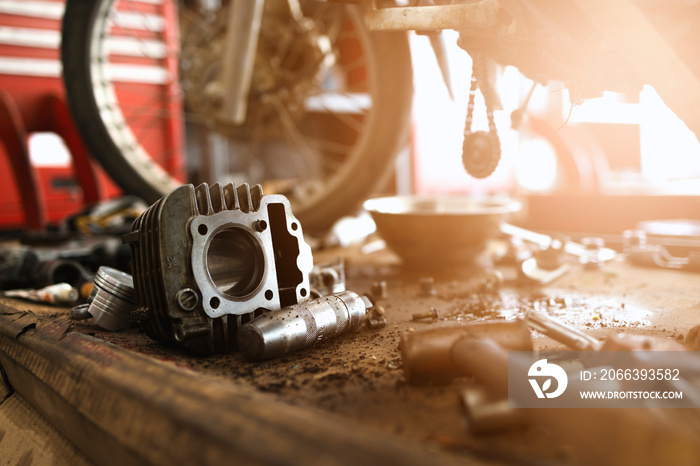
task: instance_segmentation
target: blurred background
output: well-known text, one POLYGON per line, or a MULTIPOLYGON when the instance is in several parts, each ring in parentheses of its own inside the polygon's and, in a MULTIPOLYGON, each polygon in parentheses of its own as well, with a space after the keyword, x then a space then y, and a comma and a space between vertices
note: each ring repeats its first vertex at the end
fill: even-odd
MULTIPOLYGON (((105 39, 84 36, 82 22, 69 23, 68 36, 82 35, 102 52, 104 85, 82 76, 88 49, 60 54, 63 0, 28 1, 0 0, 0 89, 3 93, 4 128, 0 150, 0 175, 4 186, 0 200, 0 228, 6 232, 53 227, 98 201, 117 197, 125 190, 151 202, 180 182, 262 183, 265 192, 287 194, 308 230, 324 231, 340 216, 356 213, 362 200, 380 194, 505 193, 525 201, 521 222, 536 229, 616 234, 646 219, 696 218, 700 188, 700 147, 696 137, 648 84, 639 92, 603 92, 585 100, 570 98, 569 85, 555 80, 537 85, 512 66, 499 66, 493 83, 503 105, 493 113, 502 149, 501 161, 493 174, 480 180, 469 175, 462 166, 462 144, 473 59, 458 45, 459 33, 443 30, 440 63, 429 35, 409 31, 407 44, 375 39, 354 9, 338 15, 339 6, 316 2, 301 2, 311 28, 302 33, 288 18, 285 2, 267 1, 252 80, 248 123, 237 126, 216 116, 222 100, 214 78, 222 69, 221 49, 226 35, 227 2, 188 2, 119 0, 108 5, 103 24, 105 39), (99 96, 91 114, 68 116, 86 105, 89 95, 99 96), (68 67, 69 96, 66 100, 61 67, 68 67), (102 118, 109 133, 90 125, 102 118), (512 113, 521 113, 522 124, 512 125, 512 113), (146 158, 157 163, 140 170, 146 158), (112 174, 108 177, 95 158, 112 174), (389 75, 387 85, 378 74, 389 75)), ((489 130, 483 93, 477 91, 472 130, 489 130)))

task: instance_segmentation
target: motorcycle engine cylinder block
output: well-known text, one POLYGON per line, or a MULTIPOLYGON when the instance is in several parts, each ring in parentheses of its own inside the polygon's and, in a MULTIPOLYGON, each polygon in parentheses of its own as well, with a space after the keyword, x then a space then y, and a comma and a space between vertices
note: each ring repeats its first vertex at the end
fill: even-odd
POLYGON ((131 232, 124 237, 124 242, 130 244, 135 291, 148 334, 156 340, 202 354, 235 350, 236 332, 242 324, 265 312, 300 303, 309 299, 311 291, 309 277, 313 264, 311 249, 304 239, 301 225, 292 213, 288 199, 281 195, 263 195, 261 186, 231 185, 222 186, 218 183, 211 186, 206 184, 181 186, 155 203, 135 221, 131 232))

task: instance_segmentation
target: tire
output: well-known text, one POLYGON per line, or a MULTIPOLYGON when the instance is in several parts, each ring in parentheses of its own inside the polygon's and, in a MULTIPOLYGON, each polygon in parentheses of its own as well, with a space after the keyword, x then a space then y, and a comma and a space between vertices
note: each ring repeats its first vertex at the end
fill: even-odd
MULTIPOLYGON (((308 94, 296 94, 281 106, 279 83, 269 87, 270 91, 251 91, 248 115, 264 115, 241 128, 231 128, 211 119, 212 111, 196 109, 202 100, 190 99, 190 95, 202 95, 205 86, 190 84, 190 77, 197 79, 204 74, 180 70, 182 84, 199 91, 185 91, 185 119, 196 121, 188 124, 187 163, 195 168, 206 152, 193 136, 225 138, 228 153, 235 147, 248 145, 256 149, 240 149, 249 156, 226 162, 232 165, 248 165, 247 169, 235 173, 235 182, 262 183, 267 195, 276 192, 287 195, 297 216, 307 231, 319 231, 329 227, 337 218, 353 211, 369 196, 392 166, 395 156, 407 140, 412 96, 412 74, 407 35, 402 33, 370 32, 365 29, 360 11, 355 7, 309 2, 305 6, 305 13, 314 18, 319 30, 329 24, 338 24, 332 45, 336 61, 329 70, 308 59, 329 75, 338 76, 345 86, 335 93, 311 85, 321 80, 316 75, 309 77, 308 94), (322 102, 331 94, 349 99, 357 95, 369 95, 370 105, 349 116, 328 106, 309 111, 309 102, 317 95, 322 102), (360 68, 346 60, 342 45, 354 41, 360 46, 360 68), (307 128, 312 120, 323 123, 313 126, 331 128, 319 139, 307 128), (262 104, 266 92, 274 94, 278 104, 273 112, 262 104), (272 144, 285 146, 284 157, 272 157, 267 149, 272 144), (301 161, 294 170, 282 174, 281 161, 293 165, 287 158, 301 161), (364 69, 362 82, 352 84, 352 74, 359 69, 364 69), (341 133, 354 133, 340 144, 335 139, 341 133), (250 134, 270 132, 256 141, 250 134), (283 113, 294 118, 284 120, 283 113), (353 86, 362 91, 352 91, 353 86)), ((118 97, 122 84, 109 83, 98 71, 108 69, 109 58, 95 59, 95 50, 107 49, 107 40, 99 31, 109 31, 107 15, 115 0, 68 0, 63 21, 61 50, 67 99, 77 126, 89 150, 124 191, 152 203, 182 182, 158 164, 163 161, 144 147, 145 138, 140 139, 130 127, 129 116, 118 97)), ((198 54, 197 47, 206 48, 211 41, 194 39, 187 35, 206 28, 190 27, 182 35, 181 55, 192 49, 198 54)), ((289 42, 289 47, 306 47, 301 56, 315 56, 317 42, 297 33, 289 42)), ((258 54, 265 49, 266 31, 279 30, 269 26, 278 16, 264 16, 258 54)), ((193 171, 188 177, 191 182, 227 182, 232 180, 209 178, 193 171)), ((258 58, 254 74, 266 65, 258 58)), ((206 27, 217 31, 210 19, 206 27)), ((295 86, 304 80, 288 80, 295 86)))

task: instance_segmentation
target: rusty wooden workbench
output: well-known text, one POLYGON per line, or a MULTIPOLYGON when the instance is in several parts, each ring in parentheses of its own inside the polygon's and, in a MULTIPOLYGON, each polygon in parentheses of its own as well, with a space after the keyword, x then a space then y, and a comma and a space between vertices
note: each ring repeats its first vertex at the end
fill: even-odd
MULTIPOLYGON (((700 275, 666 270, 637 268, 619 261, 601 270, 576 269, 547 288, 536 288, 508 280, 498 293, 474 293, 482 269, 471 267, 434 273, 437 296, 422 296, 418 280, 426 272, 401 268, 396 258, 386 251, 363 257, 355 251, 324 252, 325 258, 346 255, 348 289, 363 292, 376 280, 387 281, 389 296, 384 302, 388 324, 384 329, 364 331, 276 360, 250 363, 237 354, 195 357, 161 347, 135 328, 119 333, 103 332, 89 323, 70 322, 67 310, 11 300, 0 301, 0 361, 5 381, 0 390, 0 452, 16 462, 31 449, 39 447, 33 458, 36 462, 75 464, 88 458, 101 464, 210 464, 223 463, 332 464, 500 464, 516 458, 543 458, 551 461, 584 464, 590 460, 586 452, 564 445, 552 445, 548 432, 529 432, 481 438, 468 435, 457 393, 469 380, 459 380, 447 386, 410 386, 403 377, 398 346, 400 333, 433 326, 515 317, 532 308, 539 308, 599 338, 619 330, 680 340, 698 321, 700 275), (24 443, 6 432, 25 428, 6 419, 17 404, 33 417, 33 430, 55 434, 52 441, 41 446, 24 443), (443 317, 435 323, 412 322, 409 316, 432 306, 439 308, 443 317)), ((537 348, 558 348, 551 340, 535 335, 537 348)), ((515 276, 514 270, 505 267, 506 278, 515 276)))

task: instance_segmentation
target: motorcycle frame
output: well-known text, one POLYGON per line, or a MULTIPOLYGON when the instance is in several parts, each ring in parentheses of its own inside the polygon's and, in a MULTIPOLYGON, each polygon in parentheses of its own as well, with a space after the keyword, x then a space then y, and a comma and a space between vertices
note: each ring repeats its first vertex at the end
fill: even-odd
MULTIPOLYGON (((700 135, 700 82, 693 72, 647 18, 641 8, 680 8, 687 4, 682 1, 646 0, 570 0, 570 4, 583 13, 590 24, 594 24, 604 43, 613 44, 625 60, 631 77, 631 87, 651 84, 666 103, 696 135, 700 135)), ((380 7, 378 0, 319 0, 331 3, 352 3, 361 5, 364 10, 364 21, 371 31, 427 31, 454 29, 463 34, 478 36, 482 34, 493 36, 499 30, 501 35, 531 33, 536 43, 544 37, 550 41, 542 46, 556 48, 559 39, 563 45, 572 40, 552 18, 543 12, 547 7, 540 0, 478 0, 467 3, 447 5, 432 5, 432 0, 426 0, 423 6, 400 6, 380 7), (538 32, 527 31, 528 21, 534 21, 545 30, 544 36, 537 36, 538 32)), ((229 44, 242 43, 244 47, 227 47, 222 86, 225 97, 221 115, 238 124, 245 122, 245 114, 261 19, 265 0, 232 0, 227 40, 229 44)), ((292 14, 299 11, 299 0, 288 0, 292 14)))

